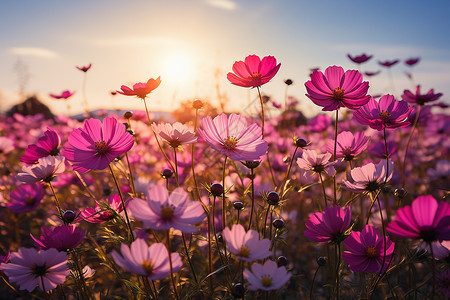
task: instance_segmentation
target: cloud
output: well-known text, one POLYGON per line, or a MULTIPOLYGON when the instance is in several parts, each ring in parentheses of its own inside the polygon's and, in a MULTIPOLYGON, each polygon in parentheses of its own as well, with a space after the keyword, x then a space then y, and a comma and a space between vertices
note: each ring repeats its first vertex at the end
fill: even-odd
POLYGON ((13 47, 8 49, 8 52, 15 55, 24 56, 28 56, 46 58, 55 58, 59 57, 59 54, 51 50, 39 47, 13 47))
POLYGON ((99 46, 108 46, 106 47, 115 46, 134 47, 139 46, 162 45, 174 46, 179 44, 179 42, 171 38, 166 37, 154 36, 128 36, 126 37, 121 37, 102 39, 97 39, 93 40, 93 44, 99 46))
POLYGON ((206 3, 212 6, 222 9, 230 11, 234 10, 237 8, 237 4, 235 2, 228 0, 207 0, 206 3))

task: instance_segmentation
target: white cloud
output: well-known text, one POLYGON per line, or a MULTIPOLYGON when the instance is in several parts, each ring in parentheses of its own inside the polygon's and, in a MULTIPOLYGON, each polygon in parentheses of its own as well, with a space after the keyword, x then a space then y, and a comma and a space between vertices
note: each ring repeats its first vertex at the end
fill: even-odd
POLYGON ((8 49, 8 52, 15 55, 24 56, 28 56, 46 58, 55 58, 59 57, 59 54, 51 50, 39 47, 13 47, 8 49))
POLYGON ((237 8, 237 4, 235 2, 228 0, 207 0, 206 3, 212 6, 226 10, 231 11, 236 9, 237 8))

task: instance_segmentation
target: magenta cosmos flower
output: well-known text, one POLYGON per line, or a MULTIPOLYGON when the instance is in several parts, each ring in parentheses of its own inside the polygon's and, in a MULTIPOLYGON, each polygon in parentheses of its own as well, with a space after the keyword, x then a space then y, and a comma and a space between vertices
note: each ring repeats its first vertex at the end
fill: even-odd
POLYGON ((27 290, 31 292, 38 286, 45 291, 49 291, 57 287, 57 285, 64 283, 70 272, 67 266, 67 254, 54 249, 44 250, 38 251, 32 248, 25 248, 21 247, 18 251, 11 254, 10 263, 5 264, 1 263, 1 268, 8 277, 9 281, 17 283, 21 289, 27 290))
POLYGON ((156 79, 151 78, 146 82, 148 83, 141 83, 141 82, 134 84, 132 89, 124 85, 121 86, 121 91, 118 90, 117 93, 128 96, 135 96, 141 99, 145 99, 147 96, 149 94, 160 85, 161 81, 160 76, 156 79))
POLYGON ((77 69, 83 72, 87 72, 92 66, 92 63, 91 63, 86 66, 80 66, 82 67, 76 66, 77 69))
POLYGON ((342 258, 349 264, 349 268, 354 272, 366 272, 371 273, 380 272, 383 264, 383 270, 386 270, 389 264, 394 251, 395 244, 386 236, 386 255, 384 255, 384 250, 385 246, 383 241, 383 237, 378 229, 367 224, 361 232, 352 231, 349 237, 346 238, 343 243, 347 250, 342 253, 342 258), (384 266, 383 263, 383 258, 384 260, 384 266))
POLYGON ((248 127, 246 118, 240 115, 231 114, 228 118, 226 114, 222 114, 213 119, 209 116, 202 119, 202 128, 197 129, 200 135, 210 147, 222 154, 227 156, 234 160, 251 161, 256 160, 260 160, 263 155, 268 151, 268 143, 262 139, 262 133, 261 129, 256 123, 249 126, 248 127))
POLYGON ((79 245, 83 240, 87 231, 79 229, 74 225, 63 225, 49 228, 43 227, 41 228, 42 234, 37 240, 31 233, 30 235, 34 242, 35 246, 39 248, 44 250, 52 248, 62 251, 73 249, 79 245))
POLYGON ((192 233, 199 230, 193 224, 198 224, 206 217, 202 206, 199 201, 191 201, 187 193, 181 188, 177 188, 169 195, 168 190, 162 186, 154 186, 147 191, 146 195, 147 201, 136 198, 132 199, 128 206, 134 217, 142 221, 145 227, 160 230, 168 230, 172 228, 178 229, 186 233, 192 233))
POLYGON ((249 268, 244 270, 244 278, 250 283, 248 289, 253 290, 263 290, 267 291, 280 289, 284 285, 290 280, 291 274, 287 272, 286 268, 284 266, 278 267, 276 263, 271 260, 267 260, 263 265, 256 263, 252 264, 250 272, 249 268))
POLYGON ((413 104, 424 105, 428 103, 428 102, 432 102, 438 100, 442 95, 442 93, 438 93, 436 94, 434 93, 434 89, 430 89, 426 94, 421 94, 420 89, 420 85, 417 85, 414 93, 408 90, 404 90, 404 92, 402 96, 402 99, 408 102, 413 104))
MULTIPOLYGON (((152 280, 157 280, 162 279, 170 275, 170 269, 169 254, 167 249, 163 243, 156 243, 148 247, 146 242, 142 239, 137 239, 129 246, 123 243, 121 246, 121 255, 115 251, 110 254, 118 265, 130 272, 147 277, 152 280)), ((181 269, 183 264, 180 255, 176 252, 170 254, 171 256, 173 272, 177 272, 181 269)))
POLYGON ((44 136, 40 137, 36 143, 36 144, 29 145, 25 151, 25 155, 20 158, 21 161, 28 164, 36 164, 39 158, 50 156, 55 156, 59 154, 59 147, 61 143, 61 139, 55 130, 49 127, 44 134, 44 136))
POLYGON ((361 64, 369 60, 374 56, 372 55, 366 55, 364 52, 363 54, 355 56, 352 57, 350 54, 347 54, 347 57, 352 61, 357 64, 361 64))
POLYGON ((362 82, 362 76, 357 70, 348 70, 344 72, 343 68, 339 66, 331 66, 326 69, 324 74, 320 71, 314 71, 311 76, 311 80, 306 82, 305 84, 307 91, 306 96, 312 100, 316 105, 324 107, 322 111, 332 111, 344 107, 352 109, 356 109, 364 105, 369 101, 370 97, 367 93, 369 86, 368 82, 362 82))
POLYGON ((230 230, 228 227, 224 229, 222 233, 227 245, 228 250, 232 253, 236 255, 238 259, 250 262, 257 260, 263 259, 268 257, 272 254, 270 250, 271 242, 269 239, 260 239, 259 233, 255 230, 250 229, 247 233, 244 228, 241 224, 234 224, 230 230))
MULTIPOLYGON (((339 133, 337 137, 336 152, 336 159, 341 159, 347 161, 351 161, 355 159, 357 155, 358 155, 368 148, 369 138, 362 132, 358 132, 354 135, 348 131, 344 131, 339 133)), ((334 152, 334 148, 335 140, 329 139, 326 145, 327 150, 330 154, 334 152)))
POLYGON ((393 162, 389 159, 389 173, 386 180, 387 165, 386 167, 386 160, 382 160, 379 164, 376 165, 372 163, 367 164, 361 167, 357 167, 351 170, 350 173, 349 180, 343 180, 342 188, 350 190, 356 193, 359 193, 367 191, 370 192, 374 192, 381 188, 384 182, 388 182, 392 178, 393 172, 393 162))
POLYGON ((258 56, 254 55, 250 55, 245 58, 245 61, 236 61, 233 65, 232 69, 234 73, 229 72, 227 75, 227 79, 233 84, 243 87, 258 87, 270 81, 276 74, 280 68, 281 64, 277 64, 276 59, 272 56, 266 56, 261 60, 258 56))
POLYGON ((313 174, 318 173, 326 173, 331 176, 335 175, 334 162, 329 162, 330 157, 331 159, 332 154, 328 153, 324 154, 319 154, 314 150, 303 149, 302 157, 297 159, 297 165, 303 170, 304 176, 313 174))
POLYGON ((24 185, 18 186, 17 189, 10 193, 10 200, 7 204, 7 206, 12 212, 17 213, 29 212, 35 210, 40 203, 43 198, 45 193, 43 188, 41 184, 35 183, 36 184, 24 185))
POLYGON ((197 138, 192 130, 190 130, 188 126, 178 122, 176 122, 173 124, 168 123, 162 124, 157 124, 153 123, 151 126, 154 131, 169 144, 169 146, 175 149, 180 147, 185 144, 191 144, 196 142, 197 138))
POLYGON ((416 58, 411 58, 407 59, 404 61, 407 66, 412 66, 416 64, 420 61, 420 58, 418 57, 416 58))
POLYGON ((84 127, 73 130, 70 134, 67 142, 63 150, 63 155, 72 163, 75 170, 81 172, 86 172, 90 170, 103 170, 117 157, 125 153, 131 149, 134 143, 134 140, 131 134, 127 132, 125 126, 112 117, 106 117, 103 121, 103 123, 99 120, 91 118, 85 121, 84 127))
MULTIPOLYGON (((91 208, 89 207, 84 209, 80 214, 84 221, 91 223, 101 223, 106 222, 115 218, 117 214, 122 214, 123 208, 119 194, 112 194, 109 198, 108 204, 96 201, 95 208, 91 208)), ((126 201, 126 206, 130 202, 126 201)))
POLYGON ((70 92, 69 90, 65 90, 60 94, 49 94, 49 96, 55 99, 61 99, 66 100, 73 96, 76 93, 74 92, 70 92))
POLYGON ((60 156, 46 156, 48 157, 39 158, 37 164, 32 165, 28 166, 24 166, 22 169, 23 172, 19 173, 16 177, 17 180, 22 182, 29 183, 34 183, 42 181, 47 183, 53 180, 56 175, 61 173, 65 171, 65 166, 64 157, 60 156))
POLYGON ((323 212, 317 212, 311 215, 306 223, 306 229, 303 234, 308 238, 314 241, 324 243, 337 243, 342 241, 346 237, 345 233, 349 228, 351 224, 351 212, 350 207, 346 207, 345 210, 338 206, 331 207, 325 207, 323 212))
POLYGON ((387 61, 378 61, 378 62, 381 66, 389 68, 398 63, 399 61, 399 59, 396 59, 392 61, 385 60, 387 61))
POLYGON ((408 120, 408 118, 412 110, 406 101, 396 101, 394 96, 388 94, 381 97, 379 103, 371 97, 369 102, 354 112, 353 117, 355 119, 360 123, 364 125, 369 125, 370 128, 381 131, 385 128, 394 128, 405 127, 411 124, 408 120))
POLYGON ((426 242, 450 240, 450 204, 446 202, 442 202, 438 203, 436 199, 430 195, 423 196, 420 196, 413 201, 411 206, 405 206, 397 211, 394 221, 388 224, 387 231, 391 234, 400 238, 422 239, 426 242))

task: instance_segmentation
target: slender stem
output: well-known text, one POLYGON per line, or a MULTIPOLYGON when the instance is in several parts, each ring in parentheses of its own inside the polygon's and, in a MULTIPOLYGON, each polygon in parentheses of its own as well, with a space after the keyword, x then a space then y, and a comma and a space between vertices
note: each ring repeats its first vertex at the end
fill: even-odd
MULTIPOLYGON (((201 195, 200 194, 196 177, 195 169, 194 156, 194 147, 195 143, 191 144, 191 163, 192 173, 194 184, 195 190, 199 201, 201 199, 201 195)), ((194 129, 194 133, 197 133, 197 123, 198 109, 195 109, 194 129)))
POLYGON ((129 159, 127 153, 125 153, 125 155, 130 176, 130 182, 132 191, 135 197, 136 196, 137 196, 136 190, 135 188, 133 175, 130 163, 129 164, 129 159))
POLYGON ((312 300, 313 298, 313 290, 314 284, 316 277, 317 274, 321 266, 319 265, 316 270, 314 274, 312 282, 310 288, 309 299, 312 300))
MULTIPOLYGON (((334 144, 333 161, 337 160, 336 159, 337 142, 338 130, 338 115, 339 111, 340 110, 336 109, 335 122, 335 137, 334 144)), ((337 203, 337 191, 336 176, 336 172, 333 177, 334 195, 334 203, 332 204, 336 205, 337 203)))
POLYGON ((336 246, 336 256, 337 260, 336 271, 336 299, 338 300, 340 296, 340 274, 339 274, 341 258, 340 247, 340 243, 337 243, 336 246))
POLYGON ((386 165, 386 174, 384 183, 385 182, 386 184, 389 174, 389 153, 388 149, 387 142, 386 128, 384 126, 383 130, 384 140, 385 147, 386 165))
POLYGON ((285 184, 288 179, 293 162, 297 151, 299 147, 297 145, 296 147, 290 161, 290 163, 286 172, 283 182, 282 186, 281 195, 284 193, 284 188, 285 184))
POLYGON ((226 225, 226 212, 225 207, 226 209, 225 194, 225 171, 227 159, 229 157, 225 156, 223 164, 222 182, 223 191, 222 196, 222 230, 224 230, 226 225))
MULTIPOLYGON (((322 172, 317 173, 319 174, 319 178, 321 183, 322 189, 324 200, 324 208, 328 207, 327 206, 327 199, 326 195, 325 188, 323 180, 321 173, 322 172)), ((321 209, 320 211, 322 211, 321 209)))
POLYGON ((124 213, 125 213, 125 217, 129 230, 130 237, 131 241, 134 241, 134 236, 129 219, 123 195, 118 182, 110 163, 109 168, 114 181, 120 197, 124 213))
POLYGON ((406 145, 405 150, 402 167, 402 185, 404 188, 406 181, 406 174, 405 176, 406 168, 406 163, 407 155, 409 147, 413 134, 418 122, 420 111, 421 113, 421 105, 419 105, 417 109, 417 110, 414 122, 409 135, 408 140, 406 145))
POLYGON ((269 152, 268 150, 267 155, 266 153, 268 167, 270 172, 272 181, 275 188, 277 185, 276 181, 273 171, 272 166, 270 161, 269 152))
POLYGON ((198 283, 198 281, 195 270, 193 266, 189 255, 189 251, 186 242, 185 235, 186 234, 182 233, 182 239, 186 254, 187 259, 192 273, 194 278, 195 282, 198 283))
POLYGON ((251 173, 251 198, 252 202, 250 216, 248 228, 249 231, 250 229, 252 224, 254 209, 255 198, 254 193, 254 169, 252 168, 250 169, 251 173))
MULTIPOLYGON (((96 197, 91 190, 90 190, 85 181, 82 177, 80 173, 79 175, 79 172, 78 172, 74 170, 73 170, 76 175, 89 194, 92 198, 97 199, 96 197)), ((71 165, 73 164, 69 162, 71 165)))
POLYGON ((265 238, 266 228, 267 220, 268 216, 271 206, 269 203, 268 205, 264 219, 264 225, 262 229, 262 233, 264 239, 265 238))
POLYGON ((435 295, 436 277, 435 275, 436 271, 435 272, 436 267, 435 263, 434 252, 431 241, 430 243, 429 241, 428 244, 430 249, 431 255, 431 261, 432 279, 432 292, 431 299, 433 300, 435 295))
POLYGON ((51 182, 48 182, 48 184, 53 194, 55 199, 55 203, 60 216, 63 221, 63 215, 60 205, 59 201, 52 185, 51 182))
POLYGON ((179 300, 179 296, 178 293, 177 288, 174 277, 172 261, 171 254, 171 250, 170 233, 168 229, 166 232, 166 238, 168 253, 170 269, 171 280, 174 291, 175 297, 178 300, 179 300))
MULTIPOLYGON (((212 274, 213 270, 212 261, 212 242, 211 223, 211 218, 210 214, 207 214, 207 223, 208 229, 207 227, 208 233, 208 258, 209 274, 212 274)), ((213 276, 209 276, 209 283, 211 296, 213 296, 214 292, 213 283, 213 276)))
MULTIPOLYGON (((378 276, 382 276, 383 272, 384 265, 386 261, 386 253, 387 249, 386 236, 385 225, 382 210, 381 204, 378 195, 376 199, 376 200, 379 207, 380 216, 381 220, 383 237, 383 246, 384 250, 382 263, 380 271, 378 275, 378 276)), ((388 268, 388 267, 389 266, 385 267, 388 268)), ((376 288, 376 287, 377 286, 373 287, 376 288)))
POLYGON ((87 97, 86 96, 86 86, 87 76, 87 72, 84 72, 83 82, 82 86, 83 96, 84 104, 86 113, 89 113, 87 97))
POLYGON ((2 274, 0 274, 0 276, 7 286, 13 290, 16 294, 20 296, 19 292, 6 280, 2 274))
POLYGON ((377 199, 379 195, 379 194, 381 191, 381 189, 379 189, 376 194, 374 198, 371 192, 368 193, 370 198, 371 198, 371 204, 369 210, 367 214, 366 225, 368 224, 370 217, 371 211, 375 202, 375 199, 377 199))
POLYGON ((261 107, 261 113, 262 129, 262 138, 264 138, 264 126, 265 118, 264 109, 264 105, 262 97, 260 90, 260 89, 258 86, 257 89, 260 101, 261 107))
POLYGON ((80 260, 78 258, 78 253, 76 249, 72 249, 71 254, 73 260, 75 265, 77 276, 79 278, 76 278, 80 285, 81 291, 84 299, 90 299, 85 280, 84 279, 82 268, 80 264, 80 260))
POLYGON ((48 293, 46 292, 44 283, 43 276, 40 276, 42 288, 43 292, 44 290, 45 299, 48 299, 48 293))
POLYGON ((177 157, 177 153, 176 148, 173 148, 174 152, 174 156, 175 172, 176 186, 179 187, 179 179, 178 170, 177 157))

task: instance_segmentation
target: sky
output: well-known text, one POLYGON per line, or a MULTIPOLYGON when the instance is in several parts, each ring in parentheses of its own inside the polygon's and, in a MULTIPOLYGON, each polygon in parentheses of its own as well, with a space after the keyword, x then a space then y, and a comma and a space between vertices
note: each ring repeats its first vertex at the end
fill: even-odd
POLYGON ((399 98, 405 89, 412 89, 419 83, 425 92, 432 88, 444 94, 442 100, 450 105, 450 20, 447 15, 450 8, 450 1, 378 1, 320 0, 316 1, 296 0, 178 0, 171 1, 135 0, 124 1, 110 0, 49 1, 16 0, 0 2, 0 111, 5 111, 29 95, 36 95, 56 113, 67 113, 65 102, 50 99, 49 93, 58 94, 65 90, 76 91, 70 101, 72 114, 83 112, 83 81, 86 74, 85 94, 90 109, 143 109, 143 104, 137 98, 118 95, 113 97, 110 92, 121 87, 161 76, 162 83, 150 96, 148 102, 151 110, 171 111, 182 101, 198 98, 218 106, 217 87, 229 98, 226 111, 251 112, 258 91, 231 85, 226 78, 234 62, 252 54, 262 57, 272 54, 281 64, 280 72, 260 90, 278 103, 284 103, 285 91, 284 79, 292 79, 295 83, 289 87, 288 94, 297 98, 307 115, 321 111, 306 98, 304 84, 308 79, 311 67, 324 70, 331 64, 362 71, 382 71, 379 75, 364 79, 369 81, 371 95, 392 94, 399 98), (359 67, 347 58, 347 54, 358 55, 364 53, 374 56, 359 67), (380 66, 377 61, 400 59, 399 63, 388 70, 380 66), (420 56, 420 62, 412 68, 405 65, 403 60, 420 56), (93 67, 85 74, 75 68, 90 64, 93 67), (413 73, 411 81, 404 72, 413 73))

